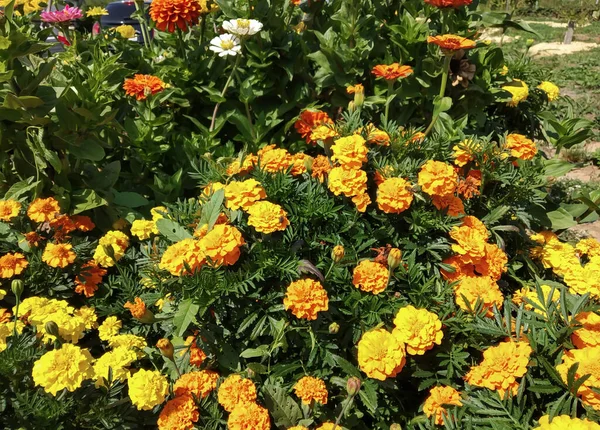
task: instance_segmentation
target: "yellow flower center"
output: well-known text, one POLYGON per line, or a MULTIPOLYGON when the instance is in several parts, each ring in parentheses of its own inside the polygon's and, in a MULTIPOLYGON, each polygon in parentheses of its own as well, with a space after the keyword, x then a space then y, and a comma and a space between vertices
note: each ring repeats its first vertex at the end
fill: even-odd
POLYGON ((221 48, 224 50, 231 50, 234 46, 234 42, 230 40, 222 40, 220 44, 221 48))
POLYGON ((246 19, 239 19, 236 21, 239 28, 249 28, 250 24, 250 21, 246 19))

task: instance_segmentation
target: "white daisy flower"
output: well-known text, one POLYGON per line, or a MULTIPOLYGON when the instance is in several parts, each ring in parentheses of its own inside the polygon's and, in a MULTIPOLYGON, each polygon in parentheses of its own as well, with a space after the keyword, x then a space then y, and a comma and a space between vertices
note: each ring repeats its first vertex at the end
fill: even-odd
POLYGON ((223 22, 222 26, 224 30, 232 34, 239 36, 249 36, 253 35, 257 33, 262 29, 263 25, 262 23, 256 20, 252 19, 235 19, 223 22))
POLYGON ((228 55, 234 56, 239 54, 241 49, 240 41, 237 37, 230 34, 223 34, 211 40, 209 49, 217 53, 220 57, 224 57, 228 55))

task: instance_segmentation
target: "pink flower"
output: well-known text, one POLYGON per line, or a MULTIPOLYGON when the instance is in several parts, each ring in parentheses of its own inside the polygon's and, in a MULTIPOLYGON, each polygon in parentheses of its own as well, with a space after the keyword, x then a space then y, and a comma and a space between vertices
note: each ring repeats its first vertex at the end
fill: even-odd
POLYGON ((63 10, 49 12, 45 11, 41 13, 41 21, 49 23, 62 23, 71 21, 83 17, 83 13, 79 8, 66 5, 63 10))

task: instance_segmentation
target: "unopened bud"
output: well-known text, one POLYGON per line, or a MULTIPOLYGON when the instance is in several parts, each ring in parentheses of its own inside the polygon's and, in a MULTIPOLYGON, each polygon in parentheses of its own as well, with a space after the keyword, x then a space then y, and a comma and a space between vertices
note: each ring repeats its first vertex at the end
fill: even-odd
POLYGON ((390 425, 390 430, 402 430, 402 428, 400 424, 394 423, 390 425))
POLYGON ((117 220, 112 224, 112 228, 116 230, 122 230, 126 227, 127 223, 127 222, 125 219, 121 218, 117 220))
POLYGON ((364 103, 364 98, 365 100, 364 94, 364 90, 359 90, 354 93, 354 104, 356 108, 361 108, 364 103))
POLYGON ((347 391, 348 395, 353 396, 355 396, 360 390, 362 384, 360 379, 356 377, 350 377, 347 382, 347 391))
POLYGON ((336 334, 339 332, 340 326, 338 323, 334 322, 329 325, 329 333, 332 334, 336 334))
POLYGON ((247 377, 251 379, 255 377, 256 373, 254 370, 248 367, 246 370, 247 377))
POLYGON ((160 338, 156 345, 156 346, 161 352, 163 356, 167 357, 168 359, 173 360, 174 349, 173 345, 170 340, 169 340, 165 338, 160 338))
POLYGON ((389 251, 388 258, 388 266, 390 270, 393 270, 399 266, 402 260, 402 251, 397 248, 393 248, 389 251))
POLYGON ((356 110, 356 106, 354 100, 353 100, 349 102, 348 107, 348 111, 350 112, 354 112, 356 110))
POLYGON ((341 245, 336 245, 333 249, 331 255, 331 257, 335 263, 336 263, 340 262, 343 258, 345 254, 345 250, 343 246, 341 245))
POLYGON ((15 295, 18 300, 20 300, 20 298, 24 290, 24 283, 21 279, 16 279, 12 281, 11 285, 11 289, 12 291, 15 295))
POLYGON ((44 328, 46 333, 53 336, 57 338, 60 338, 58 325, 54 322, 53 321, 49 321, 45 324, 44 328))
POLYGON ((528 39, 527 38, 526 43, 527 48, 529 48, 533 46, 535 42, 535 40, 533 39, 528 39))

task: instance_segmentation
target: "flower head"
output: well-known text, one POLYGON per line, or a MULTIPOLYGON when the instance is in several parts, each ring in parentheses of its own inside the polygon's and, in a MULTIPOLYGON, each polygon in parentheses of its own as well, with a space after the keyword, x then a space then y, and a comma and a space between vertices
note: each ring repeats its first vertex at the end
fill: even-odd
POLYGON ((591 347, 600 346, 600 315, 593 312, 582 312, 577 315, 576 320, 582 325, 571 335, 571 340, 576 347, 580 349, 587 347, 591 347))
POLYGON ((42 21, 48 23, 65 23, 77 19, 84 17, 80 8, 74 7, 70 7, 69 5, 65 5, 65 6, 62 10, 52 11, 51 12, 47 11, 42 12, 40 16, 42 21))
POLYGON ((107 10, 104 8, 99 6, 95 6, 95 7, 88 8, 86 12, 86 17, 98 17, 105 16, 109 14, 107 10))
POLYGON ((35 385, 43 387, 45 391, 54 396, 60 391, 64 389, 73 392, 80 386, 84 380, 92 378, 93 374, 92 365, 92 357, 88 350, 80 348, 69 343, 64 343, 61 348, 47 352, 34 363, 32 373, 33 378, 35 385))
POLYGON ((131 226, 131 234, 137 237, 141 240, 145 240, 150 238, 154 234, 158 234, 159 232, 155 222, 152 220, 134 220, 131 226))
POLYGON ((342 166, 338 167, 334 167, 329 173, 328 178, 328 187, 336 196, 342 194, 348 197, 352 197, 366 193, 367 189, 367 175, 363 170, 357 169, 353 169, 342 166))
POLYGON ((393 378, 401 371, 406 362, 404 345, 394 336, 383 328, 371 330, 363 334, 358 344, 358 361, 360 369, 367 374, 368 377, 383 381, 388 377, 393 378))
POLYGON ((355 287, 363 291, 372 293, 376 295, 384 291, 388 284, 389 271, 385 265, 378 262, 367 260, 363 260, 354 268, 352 282, 355 287))
POLYGON ((256 388, 253 382, 249 379, 242 378, 239 374, 232 374, 226 378, 220 386, 218 392, 218 402, 225 410, 229 412, 233 411, 236 406, 243 404, 253 403, 256 401, 257 395, 256 388))
POLYGON ((128 379, 129 396, 133 405, 139 410, 150 410, 164 402, 168 392, 168 383, 167 378, 158 371, 153 370, 151 371, 141 369, 128 379))
POLYGON ((458 283, 454 288, 456 304, 465 311, 475 308, 476 302, 481 301, 483 308, 486 312, 486 316, 492 316, 494 305, 499 311, 502 307, 504 298, 497 284, 493 279, 486 276, 465 276, 460 279, 458 283))
POLYGON ((407 77, 411 75, 413 71, 412 67, 405 65, 401 65, 398 63, 393 63, 389 65, 376 65, 372 70, 372 74, 378 78, 382 78, 388 81, 392 81, 398 79, 402 79, 407 77))
POLYGON ((308 278, 292 282, 288 287, 283 302, 286 310, 291 310, 295 317, 311 320, 316 320, 319 312, 328 310, 328 305, 329 301, 326 290, 323 287, 320 282, 308 278))
POLYGON ((514 133, 510 134, 506 137, 506 148, 510 150, 512 156, 524 160, 530 160, 534 157, 537 152, 537 148, 535 142, 523 135, 514 133))
POLYGON ((104 236, 100 238, 98 245, 94 253, 93 258, 98 264, 104 267, 111 267, 122 258, 129 244, 129 238, 123 233, 119 231, 108 231, 104 236))
MULTIPOLYGON (((206 260, 199 241, 191 238, 186 238, 169 246, 165 251, 160 261, 159 266, 160 269, 169 271, 173 276, 179 276, 183 273, 187 273, 188 267, 193 273, 205 264, 206 260)), ((206 247, 210 245, 210 240, 205 243, 206 247)))
POLYGON ((193 395, 200 399, 208 396, 210 392, 216 389, 217 381, 219 377, 218 373, 210 370, 203 370, 201 371, 195 371, 184 374, 178 379, 174 385, 173 389, 175 396, 188 395, 193 395))
POLYGON ((331 148, 333 154, 331 160, 349 169, 360 169, 363 163, 367 161, 367 154, 368 152, 365 139, 360 136, 361 135, 354 135, 340 138, 334 141, 334 143, 331 148))
POLYGON ((240 39, 233 35, 229 34, 223 34, 214 38, 210 41, 210 45, 209 49, 216 53, 221 57, 232 56, 238 55, 241 51, 240 39))
POLYGON ((227 423, 228 429, 233 430, 267 430, 271 429, 271 425, 269 413, 265 408, 255 403, 243 403, 237 405, 230 413, 227 423))
POLYGON ((118 335, 119 331, 122 327, 122 322, 115 316, 108 316, 104 321, 98 328, 99 336, 101 340, 107 341, 117 335, 118 335))
POLYGON ((129 302, 129 301, 124 304, 124 308, 129 309, 133 317, 137 319, 141 319, 146 313, 147 309, 144 301, 139 297, 135 297, 134 303, 129 302))
POLYGON ((43 199, 39 198, 34 200, 29 206, 27 212, 28 217, 33 221, 40 223, 52 221, 60 212, 60 208, 55 198, 49 197, 50 198, 43 199))
POLYGON ((238 260, 241 253, 240 247, 246 243, 240 231, 235 227, 225 224, 218 224, 199 241, 201 252, 205 259, 213 265, 234 265, 238 260))
POLYGON ((135 97, 138 101, 145 100, 148 96, 156 94, 163 91, 167 86, 161 79, 155 76, 151 75, 136 74, 133 79, 126 79, 123 85, 123 88, 128 96, 135 97))
POLYGON ((575 381, 586 375, 590 375, 588 379, 583 382, 578 389, 577 394, 581 399, 584 404, 590 406, 596 410, 600 410, 600 395, 591 388, 600 386, 600 346, 589 346, 581 349, 566 351, 562 357, 562 363, 555 367, 565 383, 568 382, 569 375, 569 370, 575 363, 579 364, 574 376, 575 381))
POLYGON ((303 404, 310 405, 314 401, 324 405, 327 404, 328 398, 328 392, 324 381, 318 378, 308 376, 304 376, 293 387, 295 394, 301 399, 303 404))
POLYGON ((253 35, 257 33, 262 29, 263 25, 262 23, 254 19, 231 19, 233 20, 224 21, 222 25, 223 29, 227 32, 235 35, 240 37, 253 35))
POLYGON ((189 351, 190 360, 190 365, 198 367, 205 361, 207 357, 203 350, 199 348, 197 342, 198 338, 195 334, 194 336, 189 336, 186 338, 185 345, 187 348, 181 351, 180 355, 185 355, 189 351))
POLYGON ((551 102, 556 100, 560 95, 560 88, 551 82, 546 81, 542 81, 540 85, 537 88, 542 90, 546 95, 549 101, 551 102))
POLYGON ((510 93, 512 97, 510 101, 506 104, 511 107, 516 107, 520 103, 526 100, 529 94, 529 90, 527 84, 521 80, 517 79, 513 79, 513 81, 509 83, 502 86, 502 89, 510 93))
POLYGON ((437 315, 424 309, 418 309, 410 305, 400 309, 397 313, 394 320, 395 327, 392 333, 402 343, 406 344, 407 353, 413 355, 422 355, 427 351, 433 348, 435 344, 440 345, 443 337, 442 325, 437 315))
POLYGON ((112 29, 122 37, 126 39, 131 39, 135 37, 136 35, 136 31, 134 27, 130 25, 120 25, 115 27, 112 29))
POLYGON ((278 148, 273 144, 266 146, 257 152, 260 168, 266 172, 273 173, 288 169, 288 168, 292 162, 291 156, 288 151, 282 148, 278 148))
POLYGON ((378 208, 387 213, 399 213, 403 212, 409 208, 413 200, 413 193, 409 182, 401 178, 390 178, 385 180, 378 186, 377 197, 378 208))
POLYGON ((261 201, 253 204, 247 211, 249 215, 248 224, 254 227, 259 232, 269 234, 278 231, 285 230, 289 224, 286 211, 281 206, 265 201, 261 201))
POLYGON ((150 16, 158 30, 173 33, 177 28, 185 32, 190 27, 198 23, 201 12, 201 6, 199 1, 195 0, 154 0, 150 7, 150 16))
POLYGON ((462 403, 460 399, 460 392, 449 386, 436 386, 431 389, 427 398, 423 406, 423 412, 429 417, 435 416, 435 423, 439 426, 444 424, 443 416, 448 417, 447 411, 445 405, 449 405, 462 406, 462 403))
POLYGON ((244 210, 248 210, 254 203, 267 197, 264 189, 260 183, 254 179, 250 179, 243 181, 233 181, 225 186, 226 207, 232 210, 236 210, 240 209, 244 210))
POLYGON ((463 202, 460 198, 453 195, 441 196, 434 195, 432 198, 432 202, 435 207, 439 210, 447 210, 447 215, 455 217, 459 216, 465 213, 465 210, 463 202))
POLYGON ((161 411, 157 422, 158 430, 192 430, 195 428, 194 423, 198 421, 199 417, 199 413, 197 405, 192 396, 187 394, 177 396, 167 402, 161 411))
POLYGON ((0 278, 12 278, 13 276, 21 274, 25 270, 29 264, 24 255, 20 253, 9 253, 0 257, 0 278))
POLYGON ((539 426, 534 428, 537 430, 563 430, 567 429, 574 430, 600 430, 600 425, 587 419, 573 418, 571 416, 567 415, 554 416, 551 421, 549 415, 544 415, 539 420, 539 426))
POLYGON ((327 177, 332 168, 329 158, 323 155, 319 155, 314 158, 312 163, 311 170, 311 177, 318 179, 322 184, 327 177))
POLYGON ((42 257, 42 261, 46 262, 49 266, 57 268, 64 268, 73 263, 76 258, 76 254, 72 250, 72 244, 56 244, 48 243, 43 253, 42 257))
POLYGON ((472 3, 472 0, 423 0, 427 3, 433 6, 440 8, 456 8, 469 5, 472 3))
POLYGON ((0 221, 10 222, 14 218, 19 214, 21 207, 21 203, 15 200, 9 200, 0 200, 0 221))
POLYGON ((457 175, 453 167, 449 164, 440 161, 428 160, 421 168, 418 174, 418 183, 423 191, 429 195, 446 196, 453 193, 457 187, 458 179, 457 175))
MULTIPOLYGON (((318 127, 322 126, 333 125, 333 122, 327 113, 321 111, 305 110, 301 112, 299 119, 295 122, 294 126, 297 132, 304 138, 305 138, 307 143, 316 142, 311 135, 318 127)), ((329 133, 326 129, 322 131, 329 133)), ((331 130, 328 126, 327 130, 331 130)), ((319 135, 314 137, 320 137, 319 135)))
POLYGON ((130 373, 129 366, 136 361, 138 358, 137 354, 132 350, 126 347, 122 346, 116 348, 111 351, 105 353, 95 361, 93 366, 94 376, 97 386, 106 385, 110 374, 112 377, 112 381, 125 381, 128 377, 130 373))
POLYGON ((434 36, 430 36, 426 39, 428 43, 437 45, 441 48, 444 55, 452 55, 455 51, 474 48, 476 46, 476 42, 466 38, 457 35, 449 34, 434 36))

